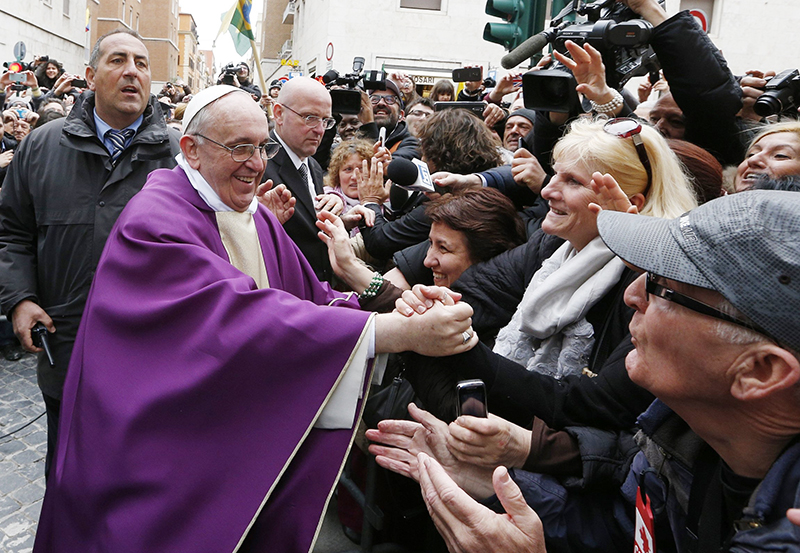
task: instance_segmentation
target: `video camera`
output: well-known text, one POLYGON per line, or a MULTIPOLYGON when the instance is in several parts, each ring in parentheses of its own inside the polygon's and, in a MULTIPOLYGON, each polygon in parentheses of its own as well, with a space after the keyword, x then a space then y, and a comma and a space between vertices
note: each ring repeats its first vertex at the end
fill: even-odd
POLYGON ((358 89, 359 87, 365 90, 386 90, 386 75, 383 71, 373 70, 363 71, 365 59, 361 57, 355 57, 353 61, 352 72, 342 76, 335 69, 331 69, 322 76, 322 80, 329 88, 335 85, 342 86, 347 86, 347 89, 330 89, 332 101, 332 112, 350 115, 359 115, 361 108, 361 95, 358 89))
MULTIPOLYGON (((651 74, 651 82, 657 81, 660 65, 649 43, 653 28, 650 23, 641 19, 633 10, 613 0, 599 0, 588 4, 582 0, 573 0, 551 23, 551 28, 530 38, 501 60, 503 67, 511 68, 537 53, 549 43, 560 53, 569 55, 564 43, 569 39, 580 46, 588 43, 599 51, 606 69, 606 80, 609 87, 619 90, 631 77, 651 74), (585 16, 588 21, 584 23, 563 20, 573 13, 585 16)), ((570 112, 577 108, 579 102, 575 88, 577 84, 571 72, 560 63, 556 62, 549 69, 529 72, 523 75, 523 94, 526 108, 560 112, 570 112)))
POLYGON ((755 113, 763 117, 766 117, 778 114, 786 114, 793 113, 800 104, 800 72, 796 69, 790 69, 782 72, 768 80, 763 94, 758 97, 753 107, 755 113))
POLYGON ((222 75, 219 80, 217 84, 225 84, 229 85, 234 86, 234 79, 240 67, 240 64, 231 62, 224 66, 222 70, 222 75))

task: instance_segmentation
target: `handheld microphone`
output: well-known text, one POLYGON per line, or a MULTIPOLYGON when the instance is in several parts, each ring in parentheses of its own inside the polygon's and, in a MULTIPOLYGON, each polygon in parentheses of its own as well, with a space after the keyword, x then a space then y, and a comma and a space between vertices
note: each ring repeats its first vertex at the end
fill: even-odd
POLYGON ((516 48, 504 56, 501 60, 502 67, 506 69, 511 69, 538 53, 550 42, 554 39, 558 31, 558 27, 546 30, 532 36, 526 40, 516 48))
POLYGON ((436 192, 427 164, 417 159, 411 161, 401 158, 395 158, 389 164, 386 170, 386 175, 396 185, 410 191, 436 192))

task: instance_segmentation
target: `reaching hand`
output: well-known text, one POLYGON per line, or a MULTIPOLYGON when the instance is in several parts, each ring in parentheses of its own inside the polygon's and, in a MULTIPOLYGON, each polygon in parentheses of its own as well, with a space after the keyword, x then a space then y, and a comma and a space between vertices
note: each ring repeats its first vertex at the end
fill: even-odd
POLYGON ((546 176, 546 174, 536 157, 525 148, 519 148, 514 154, 512 162, 512 175, 515 182, 521 185, 526 186, 539 195, 546 176))
POLYGON ((346 213, 340 216, 346 230, 350 231, 358 225, 362 220, 367 227, 374 226, 376 215, 373 210, 361 205, 355 205, 346 213))
POLYGON ((565 45, 572 59, 555 51, 554 56, 572 72, 578 84, 576 90, 592 101, 602 104, 612 100, 614 96, 612 89, 606 84, 605 69, 600 52, 586 42, 582 48, 573 42, 568 40, 565 45))
POLYGON ((489 418, 482 418, 471 416, 461 416, 449 426, 448 448, 455 458, 463 462, 493 469, 500 465, 511 467, 522 467, 530 452, 531 432, 495 415, 489 414, 489 418))
MULTIPOLYGON (((624 192, 616 181, 611 175, 594 172, 590 184, 591 188, 598 196, 598 201, 590 203, 588 207, 593 213, 598 214, 603 210, 607 210, 625 212, 633 214, 638 214, 639 210, 631 201, 624 192)), ((643 194, 637 194, 633 197, 639 196, 642 202, 645 200, 643 194)))
POLYGON ((465 190, 474 189, 480 189, 482 186, 481 178, 474 174, 464 175, 441 171, 431 174, 431 178, 436 185, 450 189, 454 194, 465 190))
POLYGON ((315 209, 317 212, 326 211, 333 213, 334 215, 338 215, 342 213, 344 205, 342 198, 335 194, 320 194, 315 197, 315 209))
POLYGON ((384 167, 383 163, 378 160, 377 156, 372 158, 368 164, 367 160, 363 160, 361 170, 357 169, 355 171, 358 184, 358 195, 362 204, 370 202, 374 202, 382 205, 389 198, 388 186, 383 179, 384 167))
POLYGON ((437 461, 421 452, 418 457, 420 482, 422 493, 432 519, 447 545, 449 551, 455 553, 502 553, 509 552, 546 553, 542 524, 537 514, 527 505, 518 486, 512 481, 505 467, 499 467, 494 471, 493 480, 494 489, 505 510, 505 514, 498 514, 479 504, 458 487, 437 461))
POLYGON ((499 106, 491 103, 486 105, 483 112, 483 118, 484 122, 488 127, 492 128, 498 123, 506 117, 506 112, 499 106))
POLYGON ((281 184, 273 189, 273 182, 271 179, 261 184, 256 188, 256 196, 259 202, 269 209, 277 218, 281 224, 285 223, 294 215, 296 200, 284 184, 281 184))

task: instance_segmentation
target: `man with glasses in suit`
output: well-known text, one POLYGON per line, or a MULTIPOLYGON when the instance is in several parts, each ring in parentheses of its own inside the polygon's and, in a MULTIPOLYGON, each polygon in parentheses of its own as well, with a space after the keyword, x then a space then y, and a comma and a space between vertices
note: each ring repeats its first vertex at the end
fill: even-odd
POLYGON ((270 137, 281 145, 279 152, 267 166, 263 180, 272 180, 275 185, 284 184, 296 200, 294 215, 284 223, 284 228, 306 257, 320 280, 330 280, 333 275, 326 246, 317 237, 318 230, 316 226, 317 211, 324 209, 337 213, 337 205, 330 201, 328 196, 323 197, 323 170, 312 155, 316 152, 326 131, 335 125, 331 110, 332 105, 330 94, 321 83, 307 77, 298 77, 288 81, 281 89, 273 109, 275 128, 270 137))

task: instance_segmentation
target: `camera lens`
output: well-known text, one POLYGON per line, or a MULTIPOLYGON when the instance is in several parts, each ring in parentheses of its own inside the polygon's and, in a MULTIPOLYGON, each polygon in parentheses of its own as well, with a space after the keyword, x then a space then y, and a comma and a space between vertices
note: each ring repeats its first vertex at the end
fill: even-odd
POLYGON ((757 99, 753 107, 755 113, 762 117, 774 115, 782 112, 792 104, 792 90, 789 86, 778 90, 772 90, 764 93, 757 99))

